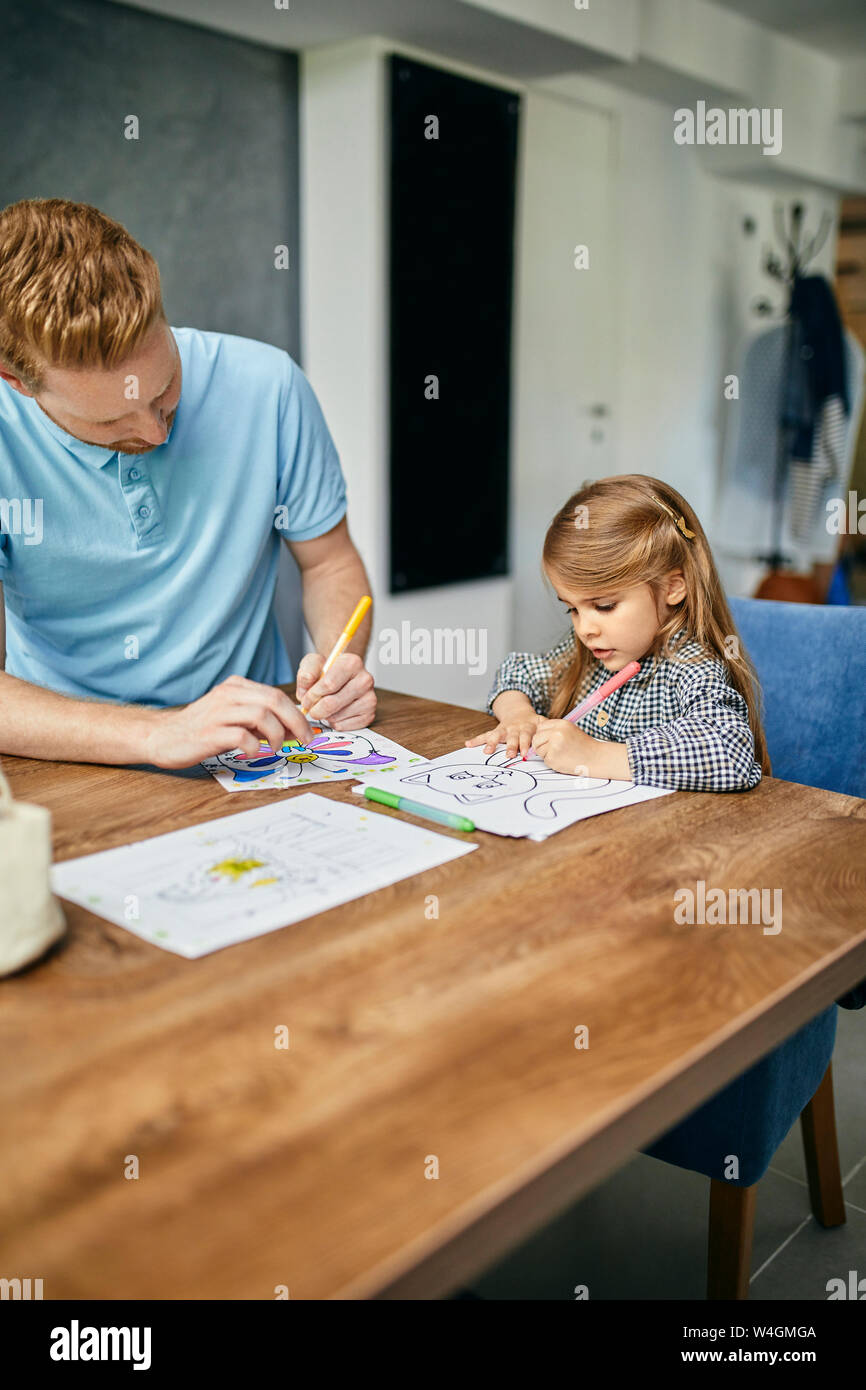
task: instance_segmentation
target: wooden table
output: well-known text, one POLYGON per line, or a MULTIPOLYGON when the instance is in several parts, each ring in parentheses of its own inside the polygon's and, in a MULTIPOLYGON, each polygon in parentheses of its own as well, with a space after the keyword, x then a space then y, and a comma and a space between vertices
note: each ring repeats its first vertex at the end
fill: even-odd
MULTIPOLYGON (((866 975, 866 801, 770 779, 745 794, 678 793, 586 820, 539 844, 476 833, 476 852, 296 925, 189 962, 67 903, 68 938, 44 961, 0 985, 0 1276, 43 1277, 45 1298, 273 1299, 280 1284, 295 1298, 438 1295, 459 1285, 547 1220, 866 975), (766 936, 759 925, 681 926, 674 922, 674 892, 701 879, 713 887, 783 889, 783 930, 766 936), (139 1180, 123 1178, 127 1154, 140 1159, 139 1180), (275 1050, 274 1028, 289 1027, 290 1049, 275 1050), (589 1026, 589 1049, 573 1046, 578 1025, 589 1026), (428 894, 438 897, 438 918, 429 917, 428 894)), ((254 807, 287 793, 251 793, 230 800, 212 777, 8 758, 2 761, 15 793, 53 810, 56 858, 65 859, 254 807)), ((474 711, 381 691, 377 727, 416 752, 436 757, 490 724, 474 711)), ((316 793, 357 804, 349 783, 316 787, 316 793)))

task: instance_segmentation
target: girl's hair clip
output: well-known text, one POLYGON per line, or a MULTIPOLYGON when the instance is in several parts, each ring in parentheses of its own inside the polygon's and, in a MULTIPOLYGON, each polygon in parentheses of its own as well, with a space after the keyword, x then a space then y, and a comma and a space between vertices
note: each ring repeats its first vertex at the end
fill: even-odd
POLYGON ((676 516, 672 510, 665 505, 662 501, 658 503, 674 521, 681 534, 689 540, 695 540, 695 533, 688 529, 683 515, 676 516))

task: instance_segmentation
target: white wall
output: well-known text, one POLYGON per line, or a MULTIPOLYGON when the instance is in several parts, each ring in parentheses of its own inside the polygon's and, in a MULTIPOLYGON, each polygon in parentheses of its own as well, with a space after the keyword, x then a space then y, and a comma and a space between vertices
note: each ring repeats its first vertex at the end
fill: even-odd
POLYGON ((530 26, 570 39, 594 49, 600 54, 626 61, 632 61, 638 53, 641 14, 639 0, 617 0, 611 4, 585 2, 581 8, 570 0, 566 5, 560 0, 463 0, 468 6, 486 10, 530 26))
MULTIPOLYGON (((347 482, 350 531, 367 566, 374 592, 374 630, 367 663, 380 686, 481 709, 497 665, 508 645, 512 602, 512 580, 501 578, 396 595, 387 594, 388 504, 386 210, 384 45, 372 39, 303 54, 301 79, 302 343, 304 366, 320 399, 341 458, 347 482), (405 622, 411 631, 473 627, 483 634, 488 664, 386 664, 379 659, 380 637, 388 628, 402 634, 405 622)), ((440 504, 435 478, 430 478, 430 513, 418 525, 443 525, 443 543, 447 543, 447 526, 438 519, 440 504)))
MULTIPOLYGON (((696 148, 674 144, 671 107, 624 93, 613 85, 586 78, 561 78, 541 84, 546 91, 607 107, 618 128, 618 159, 614 178, 612 223, 620 284, 617 337, 619 367, 616 472, 644 472, 670 482, 691 501, 711 537, 726 425, 723 377, 738 370, 744 340, 769 324, 750 310, 761 294, 782 311, 786 302, 783 288, 763 271, 763 250, 775 244, 772 206, 799 199, 805 204, 807 230, 816 231, 823 210, 836 213, 839 200, 824 188, 797 180, 775 186, 714 177, 696 148), (743 235, 743 219, 748 215, 757 223, 754 235, 743 235)), ((724 582, 732 593, 750 593, 761 571, 717 557, 724 582)), ((832 234, 811 268, 832 276, 836 241, 832 234)))
POLYGON ((386 295, 385 179, 382 150, 384 122, 383 73, 368 45, 349 44, 315 50, 301 57, 300 185, 302 290, 301 295, 301 352, 304 368, 318 395, 340 455, 348 489, 350 529, 365 560, 377 594, 385 579, 383 549, 386 527, 385 453, 386 445, 385 309, 386 295))
MULTIPOLYGON (((496 666, 508 649, 541 648, 562 625, 559 606, 544 590, 538 572, 544 531, 555 510, 584 478, 610 472, 645 472, 669 481, 689 498, 711 534, 724 425, 723 377, 737 367, 742 336, 763 326, 749 306, 762 290, 782 308, 783 293, 761 270, 761 249, 772 241, 771 208, 779 197, 804 199, 810 228, 834 196, 802 182, 767 186, 715 177, 694 148, 674 144, 671 108, 592 77, 564 77, 512 88, 523 91, 517 219, 512 447, 512 577, 394 596, 386 594, 386 209, 383 40, 367 40, 302 55, 302 332, 304 363, 322 402, 347 474, 351 530, 370 571, 376 602, 375 629, 476 627, 486 633, 488 666, 481 676, 450 665, 384 666, 374 637, 369 662, 379 685, 481 708, 496 666), (603 443, 593 451, 587 407, 595 401, 610 405, 603 443), (570 254, 578 241, 590 245, 591 272, 574 271, 570 254), (741 219, 748 213, 759 223, 756 235, 744 238, 741 219)), ((728 567, 722 573, 731 592, 749 592, 756 576, 743 567, 728 567)), ((503 79, 400 45, 409 55, 491 81, 503 79)), ((831 270, 834 246, 828 243, 817 265, 831 270)))
POLYGON ((616 433, 619 423, 620 328, 618 266, 612 198, 615 187, 616 127, 614 118, 605 111, 531 89, 523 97, 516 241, 512 450, 512 570, 514 581, 514 618, 510 646, 518 650, 547 647, 567 625, 561 606, 540 574, 541 546, 549 522, 571 493, 586 480, 616 472, 616 433), (575 247, 586 247, 588 267, 575 268, 575 247))

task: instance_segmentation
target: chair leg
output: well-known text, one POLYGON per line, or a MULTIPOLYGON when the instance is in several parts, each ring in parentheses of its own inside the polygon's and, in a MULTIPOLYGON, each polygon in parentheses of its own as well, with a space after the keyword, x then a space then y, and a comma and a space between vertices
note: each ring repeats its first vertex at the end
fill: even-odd
POLYGON ((816 1220, 824 1227, 833 1227, 843 1224, 846 1219, 838 1152, 832 1080, 832 1064, 828 1064, 826 1072, 819 1087, 800 1115, 811 1205, 816 1220))
POLYGON ((712 1300, 746 1300, 748 1296, 757 1183, 748 1187, 736 1186, 720 1179, 711 1179, 709 1217, 707 1299, 712 1300))

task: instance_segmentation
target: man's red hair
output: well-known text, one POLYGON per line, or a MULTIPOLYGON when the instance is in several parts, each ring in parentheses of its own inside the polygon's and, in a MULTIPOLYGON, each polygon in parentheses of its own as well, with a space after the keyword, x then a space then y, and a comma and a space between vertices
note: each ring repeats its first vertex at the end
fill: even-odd
POLYGON ((0 211, 0 362, 36 395, 42 387, 46 366, 112 369, 137 349, 155 322, 165 320, 158 267, 153 257, 131 237, 124 227, 90 205, 55 198, 21 200, 0 211))

